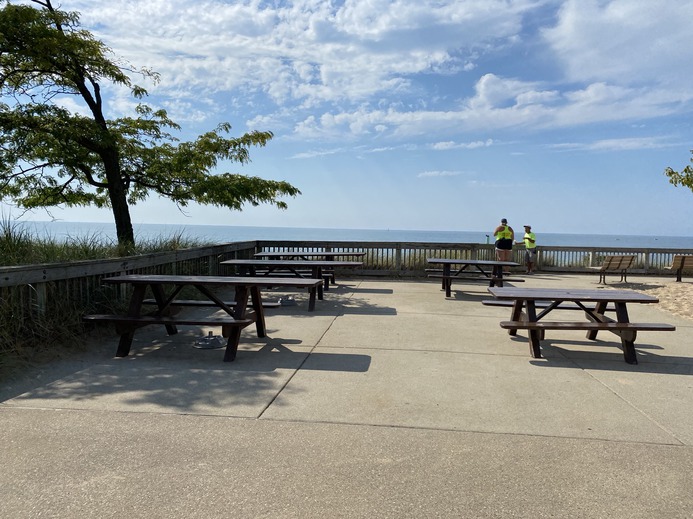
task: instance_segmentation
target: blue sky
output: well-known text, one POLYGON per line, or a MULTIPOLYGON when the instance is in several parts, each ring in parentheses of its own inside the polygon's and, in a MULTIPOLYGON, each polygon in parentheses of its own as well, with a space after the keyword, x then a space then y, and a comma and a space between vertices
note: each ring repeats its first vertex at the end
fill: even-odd
MULTIPOLYGON (((217 208, 190 206, 182 213, 167 201, 154 198, 132 208, 134 223, 204 224, 381 229, 492 230, 503 216, 519 231, 528 222, 536 232, 677 235, 693 235, 693 192, 670 184, 663 173, 667 165, 681 170, 690 161, 693 144, 693 46, 689 43, 693 3, 668 0, 402 0, 287 1, 171 0, 62 0, 62 9, 82 12, 82 24, 134 67, 150 67, 162 75, 159 85, 142 83, 150 92, 148 104, 164 108, 184 128, 178 137, 188 140, 226 120, 236 136, 253 129, 270 130, 276 135, 266 148, 252 149, 250 165, 224 164, 218 169, 290 182, 304 193, 288 200, 288 211, 265 206, 234 212, 217 208)), ((53 217, 71 221, 113 221, 107 209, 52 210, 53 217)), ((106 88, 110 116, 130 115, 136 102, 120 89, 106 88)), ((44 212, 37 212, 24 219, 50 220, 44 212)))

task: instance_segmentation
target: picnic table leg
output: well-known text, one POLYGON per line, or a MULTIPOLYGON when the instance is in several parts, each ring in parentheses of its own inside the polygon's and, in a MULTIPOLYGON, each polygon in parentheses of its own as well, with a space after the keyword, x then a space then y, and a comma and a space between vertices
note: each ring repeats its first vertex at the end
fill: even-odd
MULTIPOLYGON (((542 358, 540 345, 540 341, 543 337, 542 331, 535 329, 529 329, 529 336, 530 354, 532 358, 542 358)), ((531 322, 537 322, 535 303, 533 300, 526 300, 527 321, 531 322)))
POLYGON ((252 286, 250 290, 251 305, 255 313, 255 318, 256 330, 258 337, 266 337, 266 326, 265 322, 264 309, 261 296, 260 287, 252 286))
POLYGON ((315 310, 316 300, 316 288, 312 286, 309 290, 309 305, 308 309, 309 311, 313 311, 315 310))
POLYGON ((323 274, 323 270, 321 266, 317 266, 319 267, 316 267, 317 272, 316 277, 319 279, 324 279, 324 289, 325 291, 329 291, 330 278, 328 277, 324 277, 323 274))
MULTIPOLYGON (((512 307, 510 321, 517 321, 521 320, 522 310, 524 302, 523 300, 515 300, 512 307)), ((517 336, 517 329, 509 329, 508 334, 512 336, 517 336)))
MULTIPOLYGON (((160 310, 163 308, 165 301, 165 296, 162 285, 157 284, 151 284, 151 289, 154 297, 160 310)), ((166 324, 165 327, 168 335, 173 335, 177 334, 177 327, 172 324, 166 324)))
MULTIPOLYGON (((138 285, 140 284, 134 286, 133 292, 131 298, 127 315, 133 317, 138 317, 140 314, 143 301, 146 289, 146 285, 138 285)), ((127 357, 130 350, 136 327, 131 325, 121 331, 119 342, 116 353, 116 357, 127 357)))
POLYGON ((445 289, 446 297, 451 297, 451 266, 448 264, 443 264, 443 271, 442 288, 445 289))
MULTIPOLYGON (((594 313, 599 319, 599 321, 604 322, 608 322, 604 314, 606 310, 607 304, 606 302, 597 302, 595 306, 594 313)), ((591 330, 586 332, 586 338, 589 340, 596 340, 598 331, 596 330, 591 330)), ((596 321, 591 315, 587 314, 588 319, 592 321, 596 321)))
MULTIPOLYGON (((635 340, 637 335, 637 331, 621 331, 619 334, 621 339, 624 357, 625 362, 629 364, 638 364, 636 352, 634 345, 635 340)), ((626 323, 629 322, 629 318, 627 310, 626 303, 622 302, 617 302, 615 305, 617 318, 618 322, 626 323)))
POLYGON ((503 266, 492 266, 491 280, 489 286, 493 287, 497 285, 499 287, 503 287, 503 283, 502 279, 503 275, 503 266), (496 283, 495 278, 499 278, 496 283))
MULTIPOLYGON (((250 293, 249 288, 245 286, 237 286, 235 291, 234 319, 241 319, 245 318, 247 310, 248 300, 250 293)), ((236 356, 242 330, 240 327, 232 327, 228 332, 227 344, 223 361, 226 362, 232 362, 236 356)), ((264 327, 264 321, 260 325, 256 320, 256 328, 259 336, 264 327)), ((254 308, 255 302, 252 303, 254 308)), ((256 314, 256 317, 261 317, 256 314)))

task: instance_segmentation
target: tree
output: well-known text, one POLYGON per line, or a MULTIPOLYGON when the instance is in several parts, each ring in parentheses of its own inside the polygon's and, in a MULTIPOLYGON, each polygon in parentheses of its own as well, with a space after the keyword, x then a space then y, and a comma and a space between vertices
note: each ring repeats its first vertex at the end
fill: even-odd
MULTIPOLYGON (((669 182, 675 186, 682 186, 687 187, 693 191, 693 168, 691 165, 687 165, 685 168, 680 171, 676 171, 669 167, 665 171, 665 175, 669 178, 669 182)), ((691 159, 692 164, 693 163, 693 159, 691 159)), ((693 153, 693 150, 690 151, 693 153)))
POLYGON ((0 70, 0 200, 10 200, 24 209, 92 205, 112 208, 118 240, 127 250, 135 243, 129 207, 153 194, 169 198, 181 208, 192 202, 239 210, 245 204, 271 203, 281 209, 287 208, 281 196, 296 196, 301 192, 288 183, 229 173, 215 174, 211 172, 221 160, 248 163, 250 146, 265 146, 273 136, 270 131, 253 131, 236 138, 228 137, 231 127, 227 122, 189 142, 181 142, 168 132, 181 129, 165 112, 140 103, 134 116, 108 120, 105 116, 101 85, 105 82, 126 87, 135 98, 141 99, 148 94, 145 89, 132 83, 128 72, 157 81, 159 75, 147 69, 135 71, 110 59, 111 50, 79 26, 79 13, 56 10, 50 0, 30 0, 38 6, 10 4, 9 0, 0 1, 0 70), (64 101, 68 95, 86 104, 85 115, 68 110, 64 101))

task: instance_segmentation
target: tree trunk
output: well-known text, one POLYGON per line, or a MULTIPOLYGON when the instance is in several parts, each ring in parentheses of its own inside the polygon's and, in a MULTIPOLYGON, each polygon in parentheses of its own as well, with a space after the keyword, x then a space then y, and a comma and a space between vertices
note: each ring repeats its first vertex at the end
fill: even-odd
POLYGON ((129 209, 126 190, 120 172, 118 149, 111 149, 102 155, 103 162, 107 180, 109 197, 116 227, 116 231, 118 242, 124 253, 129 253, 134 245, 134 234, 129 209))

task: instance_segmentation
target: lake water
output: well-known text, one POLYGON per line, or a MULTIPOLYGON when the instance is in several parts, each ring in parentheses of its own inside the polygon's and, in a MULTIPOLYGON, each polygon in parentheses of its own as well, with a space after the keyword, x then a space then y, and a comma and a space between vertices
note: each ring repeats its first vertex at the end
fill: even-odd
MULTIPOLYGON (((137 224, 134 228, 136 239, 148 240, 166 238, 180 234, 186 237, 206 242, 223 243, 250 240, 317 240, 395 242, 455 243, 487 243, 487 238, 492 243, 492 237, 487 237, 488 231, 448 231, 348 229, 269 227, 193 225, 137 224)), ((693 237, 585 234, 569 234, 537 233, 537 243, 541 245, 599 247, 657 248, 676 249, 693 249, 693 237)), ((48 237, 61 241, 69 238, 94 237, 115 241, 115 225, 110 223, 74 222, 54 221, 52 222, 22 222, 33 236, 48 237)))

